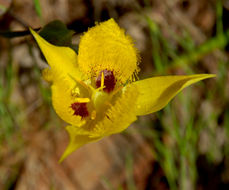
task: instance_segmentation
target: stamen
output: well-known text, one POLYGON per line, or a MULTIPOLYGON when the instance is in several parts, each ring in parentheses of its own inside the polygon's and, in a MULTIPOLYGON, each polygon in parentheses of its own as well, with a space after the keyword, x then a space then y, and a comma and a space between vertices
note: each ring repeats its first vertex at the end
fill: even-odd
POLYGON ((87 109, 86 103, 80 103, 76 102, 72 104, 71 103, 71 107, 74 111, 74 114, 72 115, 78 115, 82 117, 83 118, 87 117, 88 115, 89 117, 89 113, 87 109))
POLYGON ((76 102, 79 103, 86 103, 90 102, 90 99, 88 98, 76 98, 76 102))
POLYGON ((103 90, 104 86, 104 72, 102 70, 101 76, 102 74, 101 79, 101 87, 103 90))
POLYGON ((114 76, 113 71, 111 71, 104 69, 106 70, 101 71, 99 75, 96 80, 96 86, 97 88, 102 87, 105 92, 110 93, 115 88, 116 80, 114 76))

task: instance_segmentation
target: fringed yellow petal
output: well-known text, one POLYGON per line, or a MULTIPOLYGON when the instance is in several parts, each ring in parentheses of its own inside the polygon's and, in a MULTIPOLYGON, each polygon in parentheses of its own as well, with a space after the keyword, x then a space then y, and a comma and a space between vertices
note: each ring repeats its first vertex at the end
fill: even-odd
POLYGON ((36 40, 49 65, 50 65, 53 75, 49 75, 48 78, 44 77, 44 78, 49 80, 49 82, 56 79, 57 77, 64 76, 64 77, 70 75, 80 79, 81 75, 79 71, 78 72, 77 56, 75 52, 70 48, 69 47, 65 47, 55 46, 51 44, 44 39, 34 31, 31 28, 30 30, 32 34, 36 40))
POLYGON ((67 126, 66 129, 69 135, 70 141, 65 151, 61 157, 59 161, 59 163, 61 162, 74 151, 79 148, 85 144, 92 142, 94 142, 100 139, 102 137, 98 138, 90 138, 88 132, 83 130, 84 129, 73 126, 67 126))
POLYGON ((109 70, 114 72, 115 79, 119 82, 124 83, 128 80, 132 80, 133 74, 138 71, 138 58, 137 51, 130 37, 125 35, 124 30, 121 29, 113 19, 108 20, 108 21, 98 24, 94 27, 89 29, 81 38, 79 46, 78 63, 81 70, 86 74, 88 78, 98 76, 102 70, 109 70))
POLYGON ((81 74, 79 71, 77 61, 77 56, 75 52, 71 49, 67 47, 63 47, 55 46, 51 44, 45 40, 34 31, 31 28, 30 30, 37 42, 47 61, 51 68, 47 68, 43 70, 42 74, 44 79, 49 82, 53 82, 51 89, 52 89, 52 103, 54 108, 56 112, 63 120, 72 125, 79 126, 85 123, 80 116, 74 115, 74 110, 70 107, 74 102, 83 101, 83 100, 89 102, 88 98, 84 98, 85 92, 76 92, 80 88, 76 88, 77 84, 74 80, 78 80, 81 78, 81 74), (73 93, 74 89, 76 91, 73 93))
POLYGON ((139 95, 136 104, 137 115, 143 115, 158 111, 168 104, 169 101, 183 89, 188 86, 201 80, 213 77, 215 77, 215 75, 211 74, 196 74, 198 75, 180 76, 167 76, 155 77, 143 80, 138 81, 131 84, 132 85, 138 89, 139 93, 139 95))
POLYGON ((113 134, 118 133, 126 129, 130 124, 136 120, 135 102, 137 101, 138 93, 135 88, 130 87, 132 86, 128 86, 123 89, 122 94, 115 102, 113 107, 111 104, 111 107, 106 111, 105 116, 102 120, 102 121, 98 122, 91 133, 90 137, 94 137, 107 136, 113 134))
POLYGON ((76 84, 73 80, 67 80, 67 78, 62 78, 64 79, 56 79, 53 84, 51 88, 52 90, 52 103, 54 108, 56 112, 60 117, 62 119, 71 125, 80 126, 86 121, 81 120, 81 117, 79 116, 74 115, 74 111, 71 107, 71 103, 72 105, 78 99, 73 96, 72 95, 72 88, 73 90, 76 84))

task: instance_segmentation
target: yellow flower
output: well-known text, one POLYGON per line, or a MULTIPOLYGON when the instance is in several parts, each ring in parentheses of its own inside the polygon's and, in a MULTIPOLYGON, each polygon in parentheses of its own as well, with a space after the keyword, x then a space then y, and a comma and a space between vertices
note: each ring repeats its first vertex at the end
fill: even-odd
POLYGON ((155 77, 143 80, 135 81, 137 74, 139 70, 138 66, 139 58, 137 49, 135 48, 131 38, 125 34, 124 30, 120 29, 116 22, 112 18, 91 28, 81 37, 79 47, 78 56, 71 48, 55 46, 49 43, 31 29, 31 31, 46 59, 50 67, 43 70, 43 78, 47 81, 52 83, 52 104, 57 114, 70 125, 65 127, 70 137, 70 142, 60 160, 61 161, 78 148, 87 143, 97 141, 106 136, 120 132, 127 128, 130 124, 136 120, 138 116, 155 112, 161 109, 178 93, 186 87, 201 80, 216 76, 211 74, 201 74, 185 76, 165 76, 155 77))

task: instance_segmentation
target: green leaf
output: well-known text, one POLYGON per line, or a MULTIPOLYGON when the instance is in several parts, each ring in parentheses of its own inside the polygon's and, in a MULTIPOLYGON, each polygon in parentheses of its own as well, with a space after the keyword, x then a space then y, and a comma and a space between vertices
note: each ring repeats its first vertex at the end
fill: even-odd
POLYGON ((54 45, 61 46, 65 46, 72 47, 72 43, 71 42, 72 36, 74 33, 74 31, 68 29, 65 24, 58 20, 54 20, 56 21, 53 21, 44 26, 40 32, 39 33, 43 38, 49 42, 54 45))

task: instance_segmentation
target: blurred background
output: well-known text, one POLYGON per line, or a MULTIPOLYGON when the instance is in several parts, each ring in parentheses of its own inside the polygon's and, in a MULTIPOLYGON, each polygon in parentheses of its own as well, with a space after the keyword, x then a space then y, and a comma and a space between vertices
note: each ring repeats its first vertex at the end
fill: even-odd
POLYGON ((75 190, 169 190, 204 190, 229 189, 229 45, 229 0, 57 0, 0 0, 0 189, 35 190, 75 190), (54 20, 61 20, 70 30, 74 30, 72 42, 77 47, 80 35, 97 22, 104 21, 113 17, 123 29, 133 38, 141 56, 141 71, 139 75, 140 79, 160 75, 211 73, 217 74, 217 78, 205 80, 186 89, 181 93, 165 108, 159 112, 141 117, 121 134, 113 135, 93 144, 89 144, 81 148, 68 157, 62 164, 57 163, 68 142, 68 136, 64 128, 65 124, 55 113, 51 105, 49 85, 41 79, 41 71, 46 64, 35 42, 27 30, 29 26, 35 29, 39 29, 54 20))

